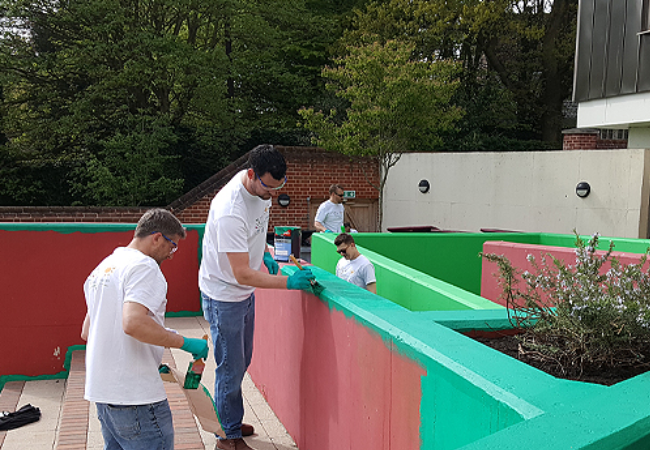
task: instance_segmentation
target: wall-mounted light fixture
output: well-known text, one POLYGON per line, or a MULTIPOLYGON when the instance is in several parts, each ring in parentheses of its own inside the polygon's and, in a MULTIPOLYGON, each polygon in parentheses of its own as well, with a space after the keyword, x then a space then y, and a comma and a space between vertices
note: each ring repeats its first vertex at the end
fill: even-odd
POLYGON ((576 187, 576 193, 580 198, 584 198, 588 196, 590 193, 591 188, 590 187, 589 183, 585 182, 579 182, 576 187))
POLYGON ((277 201, 279 205, 283 207, 287 207, 290 203, 290 199, 289 195, 283 193, 278 196, 278 200, 277 201))
POLYGON ((430 187, 430 183, 425 179, 424 179, 420 181, 418 185, 418 188, 421 193, 426 193, 429 191, 430 187))

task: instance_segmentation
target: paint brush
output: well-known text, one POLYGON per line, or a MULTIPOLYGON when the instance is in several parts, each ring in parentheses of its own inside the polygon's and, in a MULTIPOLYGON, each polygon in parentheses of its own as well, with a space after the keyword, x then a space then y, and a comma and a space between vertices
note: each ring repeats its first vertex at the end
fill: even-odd
MULTIPOLYGON (((325 287, 319 283, 315 280, 310 281, 313 293, 318 296, 325 290, 325 287)), ((290 254, 290 257, 292 261, 299 269, 299 270, 303 270, 303 267, 294 256, 295 255, 290 254)))
MULTIPOLYGON (((205 363, 203 359, 199 358, 190 362, 183 386, 184 389, 196 389, 199 387, 202 374, 205 368, 205 363)), ((208 338, 207 334, 202 337, 207 341, 208 338)))

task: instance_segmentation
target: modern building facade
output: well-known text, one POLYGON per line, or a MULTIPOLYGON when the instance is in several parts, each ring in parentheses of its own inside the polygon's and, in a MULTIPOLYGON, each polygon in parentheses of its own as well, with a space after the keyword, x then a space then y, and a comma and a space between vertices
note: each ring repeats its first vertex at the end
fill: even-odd
POLYGON ((577 127, 582 128, 629 129, 628 148, 650 148, 650 0, 580 0, 579 6, 573 96, 578 105, 577 127))

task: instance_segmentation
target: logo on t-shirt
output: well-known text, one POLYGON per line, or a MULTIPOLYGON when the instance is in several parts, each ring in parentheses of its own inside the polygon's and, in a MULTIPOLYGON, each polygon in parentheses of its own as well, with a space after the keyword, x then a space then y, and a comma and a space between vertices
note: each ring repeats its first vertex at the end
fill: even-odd
POLYGON ((89 287, 92 289, 96 289, 100 286, 105 287, 108 283, 111 276, 115 272, 116 268, 109 266, 102 269, 98 268, 97 270, 93 271, 89 278, 89 287))
POLYGON ((255 220, 254 231, 254 236, 261 233, 265 233, 268 227, 269 211, 269 207, 267 206, 261 216, 255 220))

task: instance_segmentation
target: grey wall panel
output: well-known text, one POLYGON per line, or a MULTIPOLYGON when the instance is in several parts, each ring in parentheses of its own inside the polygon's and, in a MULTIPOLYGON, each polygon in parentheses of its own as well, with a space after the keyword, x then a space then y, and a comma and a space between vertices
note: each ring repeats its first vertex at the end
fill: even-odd
POLYGON ((589 85, 591 65, 591 50, 593 30, 594 0, 580 0, 579 4, 577 32, 576 53, 574 75, 574 80, 573 99, 575 102, 584 101, 589 99, 589 85))
POLYGON ((610 14, 609 39, 607 45, 607 60, 604 96, 619 95, 621 88, 625 29, 626 9, 627 0, 616 0, 616 2, 610 6, 610 14))
POLYGON ((591 63, 591 68, 588 99, 594 99, 603 98, 604 94, 604 90, 605 70, 607 62, 607 44, 609 32, 610 7, 610 0, 596 0, 595 3, 593 27, 594 31, 592 38, 591 63))
POLYGON ((641 29, 641 24, 642 20, 641 13, 643 0, 628 0, 627 3, 626 13, 625 32, 622 67, 622 80, 620 94, 629 94, 637 92, 637 80, 639 64, 640 44, 640 40, 637 34, 641 29))
POLYGON ((641 92, 650 91, 650 35, 646 34, 641 36, 640 37, 640 50, 639 67, 637 83, 637 92, 641 92))

